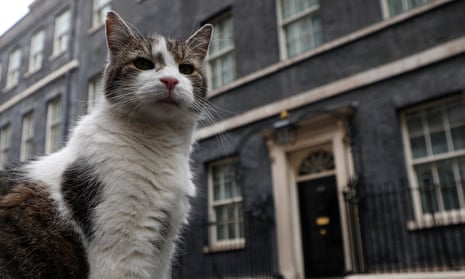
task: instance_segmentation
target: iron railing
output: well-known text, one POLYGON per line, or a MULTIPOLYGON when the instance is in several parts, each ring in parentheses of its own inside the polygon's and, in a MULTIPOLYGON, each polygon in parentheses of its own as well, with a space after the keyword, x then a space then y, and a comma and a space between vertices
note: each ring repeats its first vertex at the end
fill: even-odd
POLYGON ((191 224, 187 230, 180 247, 180 252, 173 267, 172 279, 201 279, 252 278, 263 279, 282 278, 275 271, 273 255, 274 244, 273 225, 270 219, 262 216, 257 216, 252 212, 247 212, 244 217, 244 238, 234 241, 228 241, 221 243, 212 243, 211 237, 212 231, 216 229, 216 223, 191 224))
POLYGON ((357 220, 359 233, 354 235, 355 247, 360 247, 362 251, 358 251, 357 273, 391 273, 414 272, 446 271, 465 270, 465 208, 460 208, 459 203, 448 201, 439 193, 448 193, 448 198, 458 199, 462 191, 457 188, 458 182, 453 186, 430 185, 419 188, 413 188, 405 181, 394 183, 389 183, 381 185, 368 185, 358 190, 358 194, 346 199, 347 205, 353 216, 349 216, 352 221, 357 220), (445 209, 444 204, 448 204, 449 208, 445 209), (455 193, 453 197, 450 193, 455 193), (443 203, 440 207, 439 203, 443 203), (442 206, 443 210, 439 210, 442 206))

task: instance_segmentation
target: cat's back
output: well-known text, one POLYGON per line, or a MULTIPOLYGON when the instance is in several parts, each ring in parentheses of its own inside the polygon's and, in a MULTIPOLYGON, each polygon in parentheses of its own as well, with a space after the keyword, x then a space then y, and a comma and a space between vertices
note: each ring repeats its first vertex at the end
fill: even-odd
POLYGON ((21 173, 0 171, 0 278, 4 279, 13 278, 86 278, 88 273, 88 266, 84 250, 77 234, 68 223, 59 219, 59 215, 55 205, 46 189, 41 185, 25 178, 21 173))

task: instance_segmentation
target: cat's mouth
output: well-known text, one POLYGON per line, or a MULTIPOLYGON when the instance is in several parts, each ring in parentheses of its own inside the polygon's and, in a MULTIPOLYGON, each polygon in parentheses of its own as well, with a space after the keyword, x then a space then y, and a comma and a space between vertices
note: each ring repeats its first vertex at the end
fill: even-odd
POLYGON ((178 102, 177 102, 171 98, 169 97, 162 99, 158 101, 157 102, 157 103, 161 103, 164 104, 177 106, 179 105, 178 102))

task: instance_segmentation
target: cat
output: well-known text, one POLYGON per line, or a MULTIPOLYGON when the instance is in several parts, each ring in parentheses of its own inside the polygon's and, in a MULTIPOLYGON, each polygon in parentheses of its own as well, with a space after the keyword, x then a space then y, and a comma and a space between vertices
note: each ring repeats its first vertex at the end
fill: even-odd
POLYGON ((189 158, 192 148, 195 127, 205 109, 207 85, 205 74, 205 64, 213 27, 207 23, 185 41, 169 39, 159 35, 145 37, 132 30, 116 12, 110 11, 107 15, 105 25, 108 60, 104 73, 102 100, 92 112, 80 119, 65 146, 58 152, 38 159, 16 169, 2 172, 0 176, 0 278, 168 278, 177 238, 188 217, 191 198, 195 196, 195 188, 192 181, 189 158))

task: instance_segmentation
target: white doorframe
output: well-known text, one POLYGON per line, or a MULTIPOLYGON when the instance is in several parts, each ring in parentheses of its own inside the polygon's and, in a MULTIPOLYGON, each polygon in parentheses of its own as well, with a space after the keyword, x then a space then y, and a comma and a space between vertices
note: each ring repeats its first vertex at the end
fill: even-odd
POLYGON ((337 118, 330 115, 326 117, 321 117, 316 121, 309 121, 299 124, 296 142, 288 146, 277 145, 272 134, 266 135, 271 163, 274 199, 278 248, 278 258, 280 273, 287 279, 304 279, 304 273, 303 256, 298 206, 298 199, 296 185, 295 167, 290 160, 291 154, 324 144, 331 145, 334 156, 336 177, 340 210, 342 235, 343 239, 346 270, 352 270, 353 262, 345 209, 343 191, 354 174, 354 169, 350 145, 346 143, 346 130, 345 119, 337 118))

